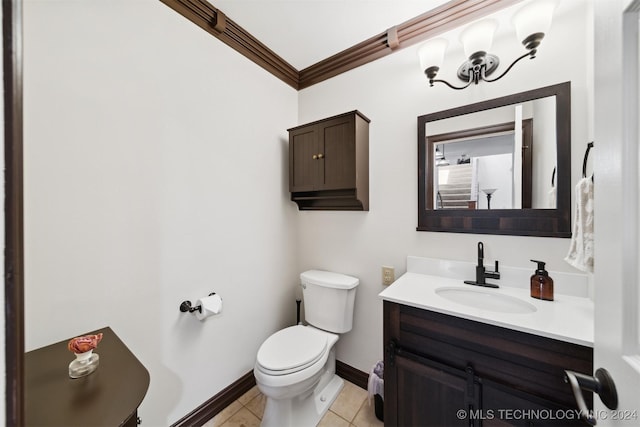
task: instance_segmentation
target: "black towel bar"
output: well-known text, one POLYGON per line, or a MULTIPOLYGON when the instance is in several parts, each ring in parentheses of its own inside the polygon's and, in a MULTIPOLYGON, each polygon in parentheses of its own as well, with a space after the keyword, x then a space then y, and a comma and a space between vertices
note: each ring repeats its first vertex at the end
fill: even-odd
MULTIPOLYGON (((594 142, 589 142, 587 145, 587 149, 586 149, 583 162, 582 175, 583 178, 586 178, 586 173, 587 163, 590 151, 593 147, 594 146, 594 142)), ((592 179, 593 182, 593 173, 591 177, 592 179)))

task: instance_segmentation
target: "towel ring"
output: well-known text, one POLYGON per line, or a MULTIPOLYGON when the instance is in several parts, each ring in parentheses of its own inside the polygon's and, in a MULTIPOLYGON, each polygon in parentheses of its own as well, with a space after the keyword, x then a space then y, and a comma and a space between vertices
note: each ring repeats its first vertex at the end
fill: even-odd
MULTIPOLYGON (((585 152, 583 163, 582 173, 582 177, 585 178, 587 177, 586 173, 587 163, 590 151, 593 147, 594 146, 594 142, 590 142, 587 144, 587 148, 585 152)), ((592 179, 593 182, 593 173, 591 177, 592 179)))

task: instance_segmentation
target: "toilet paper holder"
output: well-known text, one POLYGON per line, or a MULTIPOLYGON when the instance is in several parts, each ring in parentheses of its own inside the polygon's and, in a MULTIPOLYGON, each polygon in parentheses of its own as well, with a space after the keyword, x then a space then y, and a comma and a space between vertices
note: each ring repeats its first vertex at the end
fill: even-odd
MULTIPOLYGON (((192 313, 196 311, 200 313, 202 312, 201 305, 196 306, 192 306, 192 304, 190 301, 186 300, 181 303, 179 308, 182 313, 187 312, 192 313)), ((212 296, 216 294, 214 291, 207 296, 212 296)))

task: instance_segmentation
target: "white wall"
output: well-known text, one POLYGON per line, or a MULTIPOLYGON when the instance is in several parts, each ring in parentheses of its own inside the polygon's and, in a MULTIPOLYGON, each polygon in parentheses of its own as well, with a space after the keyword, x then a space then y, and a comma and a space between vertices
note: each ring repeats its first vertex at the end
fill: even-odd
MULTIPOLYGON (((417 232, 417 116, 566 81, 572 81, 572 176, 575 183, 579 177, 581 159, 590 137, 588 126, 592 59, 590 48, 587 12, 592 3, 582 0, 566 0, 560 3, 550 32, 543 41, 536 60, 524 60, 500 81, 455 92, 442 84, 430 88, 419 67, 414 46, 301 91, 299 99, 299 119, 301 123, 359 108, 370 120, 370 212, 300 212, 300 269, 316 267, 352 274, 361 279, 355 304, 354 329, 339 340, 337 350, 337 359, 366 372, 383 354, 382 329, 382 303, 376 294, 382 291, 380 265, 395 266, 397 277, 406 270, 405 256, 412 255, 475 261, 477 240, 485 242, 485 255, 489 262, 495 258, 505 265, 535 269, 530 259, 544 259, 550 271, 574 271, 563 259, 569 247, 569 239, 417 232)), ((524 50, 503 24, 496 37, 493 51, 499 55, 504 67, 524 50)), ((449 51, 440 77, 454 82, 456 69, 465 58, 461 48, 457 48, 457 35, 450 38, 449 51)))
POLYGON ((151 387, 139 411, 145 426, 170 425, 252 369, 258 347, 271 332, 294 322, 297 275, 296 206, 288 200, 287 165, 287 128, 297 124, 297 92, 156 0, 34 1, 24 2, 25 95, 24 104, 25 144, 26 350, 32 349, 109 325, 150 371, 151 387), (182 300, 194 300, 215 290, 224 299, 224 314, 201 322, 177 309, 182 300))
POLYGON ((515 169, 513 159, 513 153, 503 154, 485 156, 477 159, 478 182, 479 186, 477 209, 489 209, 489 202, 486 193, 481 190, 485 189, 498 189, 492 194, 491 201, 491 209, 509 209, 513 207, 513 170, 515 169))

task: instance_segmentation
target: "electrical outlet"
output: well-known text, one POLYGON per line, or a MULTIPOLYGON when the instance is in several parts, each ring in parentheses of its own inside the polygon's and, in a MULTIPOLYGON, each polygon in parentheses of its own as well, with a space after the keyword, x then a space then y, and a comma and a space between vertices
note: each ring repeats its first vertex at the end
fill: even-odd
POLYGON ((395 276, 394 267, 384 266, 382 266, 382 281, 383 285, 387 286, 392 284, 395 280, 395 276))

